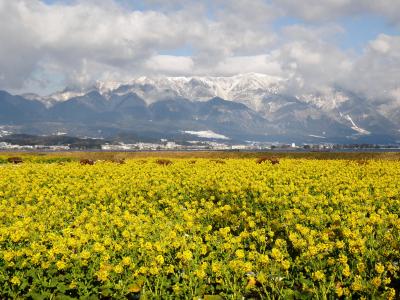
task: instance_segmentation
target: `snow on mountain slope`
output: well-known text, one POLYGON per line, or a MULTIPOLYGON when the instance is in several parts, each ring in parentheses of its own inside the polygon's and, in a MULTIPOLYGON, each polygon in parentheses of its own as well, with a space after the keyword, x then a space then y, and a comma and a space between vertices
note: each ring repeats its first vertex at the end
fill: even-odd
POLYGON ((364 129, 359 127, 360 126, 357 126, 353 120, 350 115, 346 115, 345 118, 350 121, 351 125, 352 125, 351 128, 360 134, 365 135, 371 134, 370 133, 370 132, 364 129))
POLYGON ((22 97, 28 100, 41 102, 48 108, 54 105, 58 100, 52 97, 45 97, 32 93, 21 94, 22 97))
POLYGON ((37 119, 41 118, 47 122, 61 123, 63 130, 70 124, 81 124, 86 131, 87 124, 100 124, 112 132, 119 126, 123 128, 149 128, 158 132, 178 130, 181 134, 183 129, 190 135, 217 138, 247 138, 247 135, 261 137, 268 136, 301 137, 323 139, 336 138, 362 138, 366 140, 375 136, 397 136, 399 131, 396 106, 389 110, 394 113, 388 116, 381 113, 374 102, 339 87, 322 88, 317 92, 295 93, 289 88, 290 82, 284 78, 264 74, 250 73, 227 77, 194 76, 190 77, 166 77, 161 76, 139 77, 125 82, 111 81, 98 81, 94 85, 86 87, 69 88, 46 97, 30 94, 21 95, 26 99, 42 101, 48 109, 39 109, 37 114, 28 113, 21 118, 21 112, 30 110, 33 103, 4 93, 4 105, 11 108, 9 112, 3 114, 3 120, 10 120, 10 114, 15 114, 12 120, 20 118, 25 122, 32 115, 37 119), (11 99, 21 103, 17 113, 13 112, 14 106, 7 105, 11 99))
MULTIPOLYGON (((201 77, 197 76, 193 77, 141 77, 128 83, 128 85, 131 85, 134 92, 138 85, 143 86, 150 86, 162 93, 169 89, 174 92, 179 96, 193 100, 209 100, 210 98, 217 97, 228 100, 237 100, 247 95, 249 91, 256 92, 260 94, 277 92, 281 86, 282 78, 261 74, 251 73, 249 74, 242 74, 230 77, 201 77)), ((147 90, 142 91, 144 97, 147 90)))
MULTIPOLYGON (((150 104, 161 100, 175 98, 184 98, 194 101, 206 101, 217 96, 223 99, 241 103, 256 111, 263 111, 271 109, 275 111, 286 105, 285 101, 280 101, 271 103, 265 100, 269 97, 288 93, 286 92, 287 79, 266 74, 250 73, 226 77, 197 76, 189 77, 141 76, 125 82, 111 81, 97 81, 94 85, 84 88, 69 88, 38 100, 45 102, 47 106, 51 105, 55 102, 62 102, 72 98, 82 96, 92 91, 96 91, 108 99, 115 95, 122 96, 130 93, 134 93, 141 98, 148 104, 150 104)), ((314 105, 322 110, 327 111, 337 108, 342 103, 348 100, 345 94, 330 89, 322 93, 314 94, 293 95, 298 101, 309 104, 314 105)))
POLYGON ((267 95, 276 94, 283 89, 285 80, 279 77, 255 73, 241 74, 230 77, 203 77, 199 76, 189 77, 165 77, 161 76, 149 77, 139 77, 126 82, 106 81, 99 81, 93 86, 83 89, 68 88, 63 91, 52 94, 48 97, 60 101, 65 101, 77 96, 81 96, 91 91, 95 90, 106 97, 108 97, 112 94, 122 95, 130 93, 134 93, 145 100, 149 104, 164 99, 176 97, 180 97, 195 101, 206 101, 215 97, 240 102, 256 110, 260 107, 263 98, 267 95))
POLYGON ((54 94, 49 95, 49 98, 53 99, 56 101, 61 102, 66 101, 72 98, 82 96, 88 92, 90 90, 77 91, 69 90, 65 90, 63 91, 54 93, 54 94))
POLYGON ((349 100, 349 97, 342 92, 329 89, 323 93, 319 92, 318 94, 310 94, 310 93, 297 96, 295 97, 302 102, 312 104, 321 109, 325 111, 329 111, 339 107, 343 103, 349 100))
MULTIPOLYGON (((27 99, 38 100, 44 103, 48 108, 57 107, 60 103, 76 97, 80 97, 79 102, 96 111, 100 111, 107 106, 110 110, 122 98, 127 97, 125 105, 132 106, 133 97, 143 104, 139 111, 137 107, 130 111, 130 118, 136 113, 136 117, 141 115, 143 111, 156 104, 157 112, 162 119, 168 115, 178 114, 165 110, 170 106, 179 113, 186 110, 190 103, 205 102, 215 98, 219 98, 239 104, 243 104, 264 120, 263 126, 270 126, 270 132, 276 131, 280 134, 304 130, 313 135, 320 135, 319 131, 309 131, 315 128, 327 131, 336 127, 338 135, 357 135, 364 136, 371 135, 377 132, 393 132, 393 127, 398 130, 396 114, 390 115, 382 115, 376 106, 363 97, 338 88, 328 87, 322 88, 317 92, 293 94, 289 88, 290 82, 285 78, 265 74, 250 73, 226 77, 196 76, 186 77, 144 76, 135 78, 124 82, 112 81, 99 81, 88 87, 69 88, 46 97, 40 97, 36 95, 26 95, 27 99), (167 100, 169 104, 165 107, 161 104, 167 100)), ((252 116, 244 117, 244 111, 241 117, 236 120, 231 120, 236 107, 217 107, 213 112, 218 121, 224 123, 234 122, 245 123, 245 119, 252 121, 252 116)), ((198 121, 203 117, 197 114, 194 119, 198 121)), ((185 112, 180 115, 185 116, 185 112)))

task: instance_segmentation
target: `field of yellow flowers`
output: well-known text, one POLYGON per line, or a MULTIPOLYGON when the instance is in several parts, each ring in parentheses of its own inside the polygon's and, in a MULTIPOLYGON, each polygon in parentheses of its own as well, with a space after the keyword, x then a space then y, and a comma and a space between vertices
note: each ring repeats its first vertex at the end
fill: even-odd
POLYGON ((48 163, 26 162, 20 165, 0 164, 0 298, 63 299, 95 299, 102 298, 125 299, 310 299, 367 298, 396 299, 400 291, 400 161, 366 161, 283 159, 276 166, 268 162, 257 164, 254 159, 173 159, 170 165, 158 165, 155 158, 127 160, 126 165, 104 162, 82 166, 78 162, 48 163))

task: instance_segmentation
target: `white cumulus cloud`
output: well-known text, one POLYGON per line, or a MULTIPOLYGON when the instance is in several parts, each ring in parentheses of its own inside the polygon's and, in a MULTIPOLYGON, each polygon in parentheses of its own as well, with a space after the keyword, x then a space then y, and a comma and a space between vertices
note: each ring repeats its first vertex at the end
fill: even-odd
POLYGON ((301 0, 242 0, 232 1, 224 0, 206 1, 184 0, 163 1, 159 0, 77 0, 69 1, 61 0, 51 5, 39 0, 0 0, 0 88, 20 92, 34 90, 41 93, 67 85, 88 84, 98 80, 124 80, 143 75, 170 75, 174 76, 191 75, 228 76, 240 73, 258 72, 284 78, 287 83, 287 91, 292 93, 325 92, 337 86, 362 94, 374 101, 398 101, 400 65, 400 36, 382 33, 367 43, 359 53, 341 48, 338 41, 346 31, 337 20, 355 15, 370 14, 381 16, 389 23, 400 25, 400 0, 301 0), (275 26, 281 17, 300 18, 295 24, 275 26))

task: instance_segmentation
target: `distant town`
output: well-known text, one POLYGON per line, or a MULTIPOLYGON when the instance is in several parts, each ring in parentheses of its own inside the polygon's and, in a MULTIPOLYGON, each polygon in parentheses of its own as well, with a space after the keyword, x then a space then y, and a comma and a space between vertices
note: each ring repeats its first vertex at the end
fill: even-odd
POLYGON ((151 143, 141 142, 126 144, 128 143, 106 143, 94 146, 76 144, 56 145, 42 145, 38 144, 32 145, 22 145, 5 142, 0 142, 0 150, 5 151, 83 151, 87 150, 106 151, 202 151, 281 151, 317 151, 364 150, 372 149, 373 150, 390 150, 388 151, 400 150, 400 145, 394 145, 357 144, 342 145, 336 144, 309 144, 297 145, 294 143, 289 144, 269 143, 229 144, 212 141, 189 141, 184 144, 180 144, 176 142, 162 139, 159 143, 151 143))

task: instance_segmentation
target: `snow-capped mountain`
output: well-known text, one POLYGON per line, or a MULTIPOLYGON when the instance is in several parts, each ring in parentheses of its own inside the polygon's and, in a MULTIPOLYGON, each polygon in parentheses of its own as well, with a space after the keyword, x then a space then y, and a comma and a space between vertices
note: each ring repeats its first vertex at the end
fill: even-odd
POLYGON ((269 75, 252 73, 226 77, 140 77, 124 82, 100 81, 89 87, 69 88, 45 97, 29 94, 13 96, 5 92, 0 92, 0 126, 14 124, 21 126, 21 130, 28 130, 46 134, 59 131, 89 136, 106 134, 113 135, 126 132, 132 132, 136 134, 151 134, 162 137, 167 133, 174 136, 189 135, 194 132, 211 132, 235 140, 260 140, 303 141, 316 140, 348 142, 357 141, 375 142, 400 140, 400 124, 393 110, 386 114, 372 102, 362 97, 338 88, 333 88, 313 93, 301 94, 292 94, 288 88, 287 79, 269 75))
POLYGON ((248 74, 242 74, 230 77, 202 77, 198 76, 190 77, 165 77, 161 76, 153 77, 139 77, 125 82, 105 81, 99 81, 93 86, 83 89, 69 88, 61 92, 56 93, 48 96, 59 101, 65 101, 74 97, 81 96, 90 91, 96 90, 107 98, 112 94, 123 95, 130 93, 134 93, 145 100, 148 104, 165 99, 176 97, 180 97, 194 101, 206 101, 212 98, 217 97, 228 100, 237 101, 247 105, 256 110, 265 95, 274 94, 278 93, 283 89, 285 80, 279 77, 255 73, 248 74))

